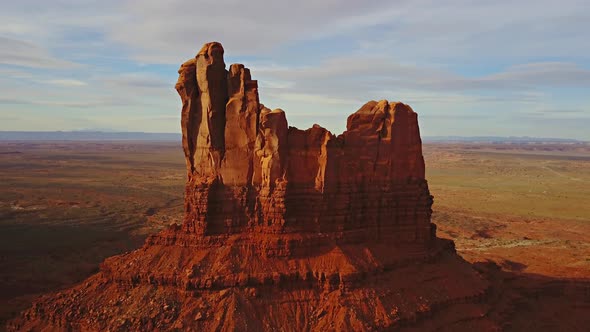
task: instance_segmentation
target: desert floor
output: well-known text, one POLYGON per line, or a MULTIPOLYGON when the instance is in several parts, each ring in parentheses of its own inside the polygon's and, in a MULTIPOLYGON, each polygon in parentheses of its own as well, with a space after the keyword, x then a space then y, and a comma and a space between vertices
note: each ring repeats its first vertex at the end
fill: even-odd
MULTIPOLYGON (((0 323, 28 306, 37 295, 70 286, 94 273, 104 258, 140 247, 146 236, 172 223, 178 223, 182 221, 185 166, 180 143, 171 142, 1 142, 0 147, 0 323)), ((453 239, 460 255, 472 262, 492 260, 504 269, 515 273, 536 274, 562 279, 590 279, 590 144, 450 144, 438 143, 424 145, 429 186, 435 198, 433 220, 438 226, 438 236, 453 239)))

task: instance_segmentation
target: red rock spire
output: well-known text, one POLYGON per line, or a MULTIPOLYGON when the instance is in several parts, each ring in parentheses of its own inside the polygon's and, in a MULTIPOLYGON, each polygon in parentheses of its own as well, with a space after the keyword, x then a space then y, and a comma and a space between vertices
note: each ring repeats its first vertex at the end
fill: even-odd
POLYGON ((398 242, 427 244, 431 236, 430 215, 431 198, 424 178, 424 164, 416 113, 408 105, 385 101, 369 101, 348 118, 346 131, 337 137, 318 125, 305 131, 288 126, 285 112, 279 109, 271 110, 259 103, 257 81, 251 79, 250 71, 241 64, 231 65, 229 71, 225 69, 221 43, 206 43, 197 56, 181 66, 176 87, 183 103, 182 118, 183 145, 187 162, 186 213, 184 227, 186 231, 205 235, 247 232, 277 233, 318 231, 331 233, 358 230, 369 238, 376 237, 381 228, 387 228, 398 242))

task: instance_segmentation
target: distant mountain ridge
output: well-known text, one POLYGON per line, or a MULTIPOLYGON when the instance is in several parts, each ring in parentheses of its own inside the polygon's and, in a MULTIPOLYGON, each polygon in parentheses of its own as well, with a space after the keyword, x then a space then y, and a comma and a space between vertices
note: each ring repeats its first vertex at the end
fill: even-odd
POLYGON ((94 131, 87 131, 82 131, 7 131, 0 131, 0 141, 87 141, 117 141, 121 140, 138 141, 181 141, 181 133, 157 133, 135 132, 116 132, 94 131))
MULTIPOLYGON (((91 130, 80 130, 78 131, 0 131, 0 141, 107 141, 125 140, 134 141, 181 141, 182 138, 180 133, 159 133, 137 132, 126 132, 91 130)), ((506 137, 498 136, 425 136, 421 139, 427 143, 447 142, 466 143, 472 142, 479 143, 584 143, 585 141, 573 139, 559 138, 546 138, 522 136, 523 137, 511 136, 506 137)))
POLYGON ((423 142, 430 142, 434 143, 439 142, 447 142, 468 143, 472 142, 479 143, 584 143, 585 141, 575 139, 559 138, 546 138, 538 137, 520 136, 522 137, 512 136, 505 137, 499 136, 427 136, 423 137, 423 142))

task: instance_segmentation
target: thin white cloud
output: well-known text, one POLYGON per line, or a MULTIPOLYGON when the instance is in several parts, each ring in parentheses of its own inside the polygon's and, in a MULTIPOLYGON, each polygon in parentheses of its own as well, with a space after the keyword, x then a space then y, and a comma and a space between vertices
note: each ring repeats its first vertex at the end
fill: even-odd
POLYGON ((363 101, 359 99, 347 98, 331 97, 322 95, 301 93, 289 92, 283 92, 281 93, 276 93, 269 95, 275 98, 287 101, 295 101, 309 103, 314 103, 322 105, 347 105, 363 103, 363 101))
POLYGON ((156 75, 144 72, 137 72, 133 73, 121 73, 121 74, 104 77, 99 78, 100 83, 104 85, 117 88, 140 89, 153 89, 162 91, 167 90, 172 90, 174 86, 173 82, 168 82, 156 75))
POLYGON ((513 95, 515 90, 525 99, 537 90, 546 88, 581 87, 590 87, 590 71, 573 63, 556 62, 548 63, 533 63, 513 66, 496 73, 472 77, 468 77, 434 67, 401 64, 392 59, 370 56, 351 56, 327 59, 313 66, 296 67, 262 66, 252 70, 254 77, 262 79, 260 84, 262 91, 266 88, 276 95, 278 91, 288 91, 292 94, 301 93, 326 95, 331 97, 381 93, 398 90, 441 92, 452 94, 463 92, 474 94, 487 91, 503 95, 513 95), (282 81, 282 85, 273 84, 265 86, 266 81, 282 81))
POLYGON ((7 78, 18 80, 23 79, 29 79, 33 77, 33 75, 29 72, 23 70, 11 68, 0 68, 0 76, 7 78))
POLYGON ((57 69, 78 67, 78 64, 60 59, 53 56, 45 49, 37 45, 24 41, 0 36, 0 64, 7 65, 21 66, 24 67, 57 69))
POLYGON ((79 80, 73 79, 51 79, 53 80, 42 81, 40 82, 54 85, 66 87, 76 87, 85 86, 89 85, 85 82, 79 80))
MULTIPOLYGON (((128 106, 131 105, 129 102, 112 100, 107 100, 79 101, 48 100, 29 100, 14 98, 15 99, 5 98, 0 98, 0 104, 17 105, 31 105, 46 106, 66 108, 75 108, 80 109, 91 108, 128 106)), ((133 105, 137 105, 134 102, 133 105)))
POLYGON ((581 87, 586 86, 590 87, 590 70, 585 69, 573 63, 557 62, 539 62, 513 66, 507 69, 505 72, 499 73, 482 78, 482 82, 498 82, 502 83, 509 82, 530 86, 552 86, 556 87, 573 86, 581 87))

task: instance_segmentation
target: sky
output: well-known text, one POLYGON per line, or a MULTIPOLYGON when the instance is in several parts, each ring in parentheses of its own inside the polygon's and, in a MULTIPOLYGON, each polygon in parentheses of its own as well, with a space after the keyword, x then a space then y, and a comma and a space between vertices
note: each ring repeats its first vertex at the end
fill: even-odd
POLYGON ((588 1, 422 0, 340 0, 263 1, 259 0, 124 0, 110 1, 21 0, 0 2, 0 130, 52 131, 57 130, 86 130, 179 132, 181 102, 174 89, 179 65, 194 56, 205 42, 218 41, 225 47, 225 64, 242 63, 251 69, 253 79, 258 79, 260 99, 266 107, 285 109, 290 125, 305 128, 317 123, 337 134, 345 130, 346 117, 368 101, 385 99, 407 103, 418 113, 422 136, 532 136, 590 140, 590 5, 588 1))

